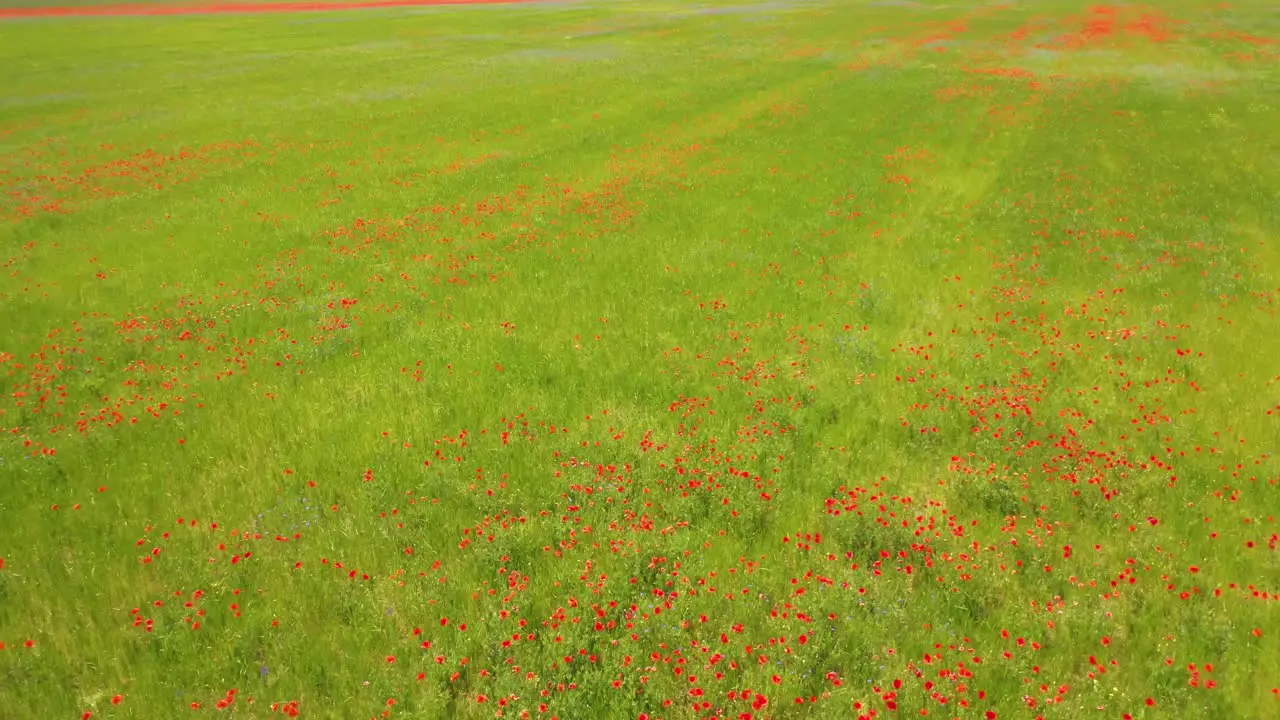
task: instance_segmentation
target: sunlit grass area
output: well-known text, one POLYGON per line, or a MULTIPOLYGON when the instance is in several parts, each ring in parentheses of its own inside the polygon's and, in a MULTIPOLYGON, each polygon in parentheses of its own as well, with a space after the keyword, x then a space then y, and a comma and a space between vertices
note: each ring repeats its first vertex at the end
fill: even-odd
POLYGON ((1267 3, 1131 5, 777 1, 709 4, 597 1, 308 12, 0 18, 0 717, 629 718, 1262 718, 1280 714, 1280 463, 1278 111, 1280 17, 1267 3))

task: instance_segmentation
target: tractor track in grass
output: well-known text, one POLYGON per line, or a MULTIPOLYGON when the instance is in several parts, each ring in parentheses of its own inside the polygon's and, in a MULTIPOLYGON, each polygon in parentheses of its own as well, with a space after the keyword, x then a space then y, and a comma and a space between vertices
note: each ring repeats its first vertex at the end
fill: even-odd
POLYGON ((527 4, 546 0, 368 0, 339 0, 331 2, 262 2, 160 5, 156 4, 131 4, 88 6, 56 6, 0 8, 0 19, 76 17, 103 17, 246 14, 321 12, 327 11, 457 5, 527 4))

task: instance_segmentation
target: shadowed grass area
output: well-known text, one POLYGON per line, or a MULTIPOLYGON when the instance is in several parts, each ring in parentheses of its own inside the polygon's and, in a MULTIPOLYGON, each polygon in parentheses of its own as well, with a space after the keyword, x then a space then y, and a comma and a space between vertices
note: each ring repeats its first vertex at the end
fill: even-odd
POLYGON ((903 2, 650 3, 640 0, 286 14, 0 20, 0 690, 1 717, 156 718, 233 712, 246 717, 871 717, 1263 717, 1280 708, 1275 601, 1280 598, 1277 339, 1277 16, 1265 3, 1096 6, 1059 2, 951 6, 903 2))

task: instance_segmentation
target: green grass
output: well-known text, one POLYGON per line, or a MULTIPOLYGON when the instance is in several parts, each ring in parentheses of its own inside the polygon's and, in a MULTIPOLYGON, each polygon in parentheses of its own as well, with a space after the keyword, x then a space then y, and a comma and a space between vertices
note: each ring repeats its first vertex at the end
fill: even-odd
POLYGON ((271 717, 554 717, 856 717, 1244 718, 1280 714, 1280 526, 1280 429, 1277 79, 1280 19, 1266 3, 1127 5, 1106 13, 1068 2, 961 5, 787 1, 717 8, 640 1, 292 14, 0 21, 0 718, 271 717))

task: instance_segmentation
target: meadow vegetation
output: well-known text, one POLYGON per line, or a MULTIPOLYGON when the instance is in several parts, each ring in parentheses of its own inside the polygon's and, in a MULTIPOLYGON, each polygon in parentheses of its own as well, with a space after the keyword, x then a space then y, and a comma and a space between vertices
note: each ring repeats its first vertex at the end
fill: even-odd
POLYGON ((994 3, 586 0, 520 4, 168 16, 0 16, 0 717, 7 718, 865 718, 1263 718, 1280 716, 1280 338, 1279 16, 1268 2, 1091 5, 1063 0, 994 3))

